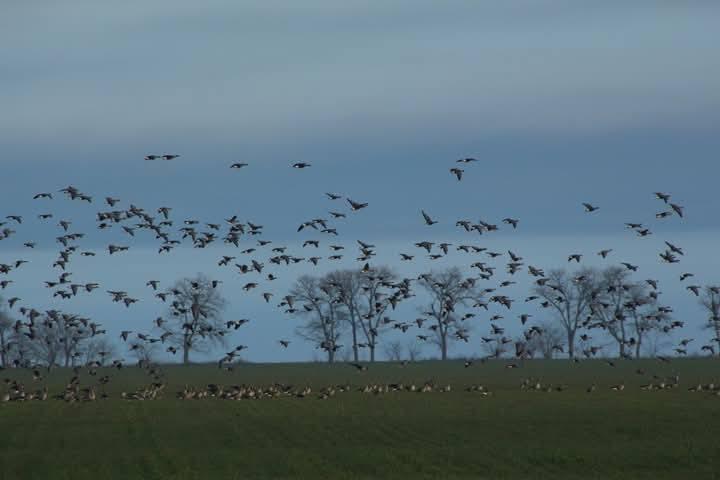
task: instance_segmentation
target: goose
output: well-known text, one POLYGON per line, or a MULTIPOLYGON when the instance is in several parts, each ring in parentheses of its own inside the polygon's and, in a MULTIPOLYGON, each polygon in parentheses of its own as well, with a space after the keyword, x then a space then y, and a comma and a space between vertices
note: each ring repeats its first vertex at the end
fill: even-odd
POLYGON ((346 198, 347 202, 350 204, 352 212, 353 211, 357 211, 361 209, 368 207, 368 203, 361 203, 355 202, 349 198, 346 198))
POLYGON ((457 181, 461 181, 464 171, 463 169, 457 168, 451 168, 450 171, 457 179, 457 181))
POLYGON ((689 278, 694 277, 694 274, 692 273, 682 273, 680 277, 680 281, 682 282, 689 278))
POLYGON ((571 254, 568 258, 568 262, 576 261, 576 263, 580 263, 581 259, 584 256, 581 254, 571 254))
POLYGON ((160 157, 164 160, 168 161, 173 160, 180 157, 180 155, 174 154, 164 154, 160 157))
POLYGON ((431 226, 439 222, 432 220, 430 216, 423 210, 421 210, 422 215, 425 223, 426 225, 431 226))
POLYGON ((593 206, 592 204, 588 203, 583 203, 582 205, 587 213, 592 213, 600 209, 598 208, 600 207, 593 206))
POLYGON ((342 198, 342 195, 340 195, 332 193, 325 193, 326 196, 331 200, 337 200, 342 198))
POLYGON ((671 198, 671 195, 662 193, 663 192, 654 192, 655 197, 660 200, 667 204, 668 203, 670 198, 671 198))
POLYGON ((37 200, 38 199, 42 199, 46 198, 49 199, 53 199, 53 197, 51 193, 39 193, 35 195, 34 194, 33 199, 37 200))
POLYGON ((669 205, 675 213, 682 218, 684 217, 684 207, 676 204, 670 203, 669 205))
POLYGON ((311 166, 311 164, 310 163, 302 162, 297 162, 292 165, 293 168, 299 169, 303 169, 311 166))
POLYGON ((160 159, 161 157, 160 155, 150 154, 151 155, 146 155, 144 156, 144 160, 148 161, 152 161, 160 159))
POLYGON ((470 157, 466 158, 462 158, 457 160, 456 163, 462 163, 469 164, 467 163, 477 162, 478 160, 474 158, 470 157))
POLYGON ((232 169, 240 169, 247 166, 249 165, 246 163, 234 163, 229 167, 232 169))
POLYGON ((278 342, 282 347, 287 348, 291 342, 286 340, 279 340, 278 342))
POLYGON ((602 257, 604 259, 606 259, 609 254, 614 250, 612 249, 605 249, 598 252, 598 255, 602 257))
POLYGON ((669 251, 664 251, 666 252, 661 252, 659 255, 663 261, 663 262, 668 263, 678 263, 679 259, 669 251))
POLYGON ((504 218, 502 222, 510 225, 514 228, 512 229, 516 229, 519 223, 519 220, 511 218, 504 218))
POLYGON ((686 287, 687 290, 692 292, 695 296, 699 296, 701 287, 696 285, 691 285, 686 287))
POLYGON ((669 242, 665 241, 665 245, 666 244, 672 253, 678 254, 682 256, 684 255, 684 253, 683 249, 678 247, 674 245, 669 242))

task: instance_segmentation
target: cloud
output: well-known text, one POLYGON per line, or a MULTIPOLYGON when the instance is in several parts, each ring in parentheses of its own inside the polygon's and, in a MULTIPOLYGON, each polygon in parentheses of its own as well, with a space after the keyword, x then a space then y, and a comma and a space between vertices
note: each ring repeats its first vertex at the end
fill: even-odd
POLYGON ((0 127, 15 138, 52 140, 59 143, 76 141, 119 142, 177 138, 188 135, 227 142, 240 136, 243 143, 262 144, 281 138, 290 143, 333 137, 355 138, 362 141, 389 142, 389 137, 411 139, 433 132, 456 139, 510 132, 567 135, 640 128, 701 129, 718 120, 720 65, 713 61, 710 4, 644 9, 611 2, 588 15, 566 2, 527 2, 523 11, 494 3, 456 2, 456 8, 431 2, 401 2, 369 7, 362 2, 311 2, 290 8, 278 2, 214 2, 195 4, 191 2, 155 3, 126 2, 111 9, 93 2, 73 2, 69 7, 13 8, 0 37, 3 43, 22 42, 24 49, 6 49, 0 58, 5 66, 0 97, 6 112, 0 127))

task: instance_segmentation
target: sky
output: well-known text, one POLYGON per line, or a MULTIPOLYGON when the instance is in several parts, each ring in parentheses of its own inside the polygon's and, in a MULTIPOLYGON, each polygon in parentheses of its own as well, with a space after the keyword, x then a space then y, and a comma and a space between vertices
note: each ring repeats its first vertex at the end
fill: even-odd
MULTIPOLYGON (((307 257, 301 243, 314 235, 295 232, 299 223, 348 206, 328 200, 323 192, 335 192, 370 205, 334 224, 341 235, 333 240, 353 250, 357 239, 378 245, 376 262, 391 264, 402 277, 450 265, 468 266, 468 257, 455 253, 435 263, 420 257, 412 264, 398 263, 398 252, 419 253, 412 243, 422 240, 472 243, 500 251, 514 249, 531 264, 549 269, 564 266, 569 253, 585 253, 586 265, 600 264, 595 251, 613 247, 616 260, 640 264, 639 279, 660 278, 665 301, 690 325, 687 334, 701 338, 702 313, 677 276, 690 270, 697 285, 718 283, 716 187, 720 141, 720 62, 714 46, 718 2, 608 1, 589 6, 561 0, 489 1, 284 2, 278 1, 128 1, 113 5, 91 1, 35 1, 3 5, 0 21, 0 195, 0 216, 20 214, 27 219, 12 238, 0 241, 0 264, 23 258, 31 262, 12 274, 16 282, 0 295, 21 297, 23 305, 69 309, 99 319, 115 336, 123 329, 140 330, 163 311, 143 284, 153 276, 167 286, 180 276, 201 272, 226 281, 221 288, 229 301, 227 317, 253 319, 232 341, 250 345, 245 358, 257 361, 308 360, 317 352, 292 334, 299 322, 239 290, 245 280, 215 264, 227 248, 179 249, 163 257, 156 255, 157 242, 146 232, 131 240, 118 231, 96 232, 94 217, 108 195, 150 210, 171 205, 176 224, 189 217, 214 223, 233 215, 265 226, 265 238, 307 257), (100 254, 92 259, 73 259, 74 277, 100 282, 100 292, 55 305, 40 284, 58 274, 49 266, 58 252, 59 218, 73 220, 72 230, 88 234, 81 245, 100 254), (477 237, 454 227, 460 218, 498 223, 507 216, 520 219, 520 227, 477 237), (65 200, 31 200, 35 193, 58 190, 71 184, 94 197, 93 205, 65 200), (652 196, 664 190, 687 209, 685 218, 654 219, 664 206, 652 196), (667 239, 688 251, 679 265, 661 265, 657 256, 667 239), (108 301, 104 287, 134 292, 142 301, 130 310, 108 301), (478 158, 459 183, 448 171, 463 157, 478 158), (628 222, 645 222, 655 234, 641 239, 623 227, 628 222), (111 257, 100 253, 111 242, 130 244, 129 253, 111 257), (173 152, 182 156, 173 162, 145 162, 143 156, 173 152), (427 210, 439 224, 424 226, 419 210, 427 210), (294 340, 289 349, 280 351, 274 341, 281 337, 294 340), (591 216, 583 212, 582 201, 600 206, 591 216), (43 223, 34 216, 51 211, 56 219, 43 223), (299 160, 313 164, 306 170, 289 168, 299 160), (21 247, 29 239, 39 243, 33 252, 21 247), (236 161, 250 164, 240 171, 227 168, 236 161)), ((300 275, 356 266, 349 254, 345 262, 292 267, 272 287, 278 296, 300 275)), ((412 302, 393 313, 400 320, 412 320, 420 307, 412 302)), ((527 275, 521 275, 510 295, 520 298, 528 292, 527 275)), ((478 343, 453 347, 457 356, 479 353, 478 343)))

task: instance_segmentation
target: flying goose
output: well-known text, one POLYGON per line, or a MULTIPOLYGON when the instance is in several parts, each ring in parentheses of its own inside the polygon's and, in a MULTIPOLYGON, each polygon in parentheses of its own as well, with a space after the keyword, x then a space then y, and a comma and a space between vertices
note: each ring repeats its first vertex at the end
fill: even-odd
POLYGON ((432 220, 430 216, 423 210, 421 210, 422 215, 426 224, 426 225, 430 226, 439 222, 432 220))
POLYGON ((667 204, 668 203, 670 198, 671 198, 671 195, 662 193, 663 192, 655 192, 654 195, 655 195, 657 199, 661 200, 665 203, 667 204))
POLYGON ((453 175, 455 175, 458 181, 461 181, 464 171, 463 169, 457 168, 451 168, 450 171, 453 175))
POLYGON ((364 208, 368 206, 368 203, 361 203, 355 202, 349 198, 346 199, 349 204, 350 204, 352 212, 353 211, 357 211, 364 208))

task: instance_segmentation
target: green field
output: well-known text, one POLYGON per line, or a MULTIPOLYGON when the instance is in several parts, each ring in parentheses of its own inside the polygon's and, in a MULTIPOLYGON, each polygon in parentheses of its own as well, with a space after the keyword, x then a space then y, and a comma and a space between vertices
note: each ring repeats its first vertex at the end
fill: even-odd
MULTIPOLYGON (((705 392, 689 392, 688 387, 720 380, 720 361, 696 359, 664 363, 653 361, 618 362, 616 368, 599 361, 578 363, 532 361, 517 369, 505 369, 505 362, 490 362, 465 368, 461 362, 370 365, 364 373, 344 364, 329 365, 315 364, 240 365, 232 373, 209 366, 163 366, 167 386, 163 399, 151 401, 122 401, 120 391, 130 391, 149 382, 146 372, 137 368, 101 370, 96 377, 81 373, 81 385, 88 386, 107 373, 113 376, 107 388, 110 399, 73 403, 56 400, 0 403, 0 479, 82 479, 401 478, 454 478, 703 479, 720 478, 720 396, 705 392), (208 383, 267 385, 277 382, 315 389, 310 397, 231 401, 218 399, 180 400, 174 396, 185 384, 201 387, 208 383), (315 392, 325 385, 350 383, 355 387, 373 383, 403 382, 421 385, 427 381, 452 386, 452 392, 365 394, 355 390, 321 401, 315 392), (639 386, 653 381, 653 377, 680 376, 679 387, 658 391, 643 391, 639 386), (521 380, 532 376, 544 384, 566 385, 564 392, 521 391, 521 380), (483 384, 494 393, 487 398, 463 389, 470 384, 483 384), (609 386, 624 382, 625 391, 612 391, 609 386), (598 390, 589 394, 585 389, 594 382, 598 390)), ((73 372, 57 370, 35 383, 28 371, 4 370, 0 376, 22 380, 31 390, 47 384, 51 395, 61 391, 73 372)))

